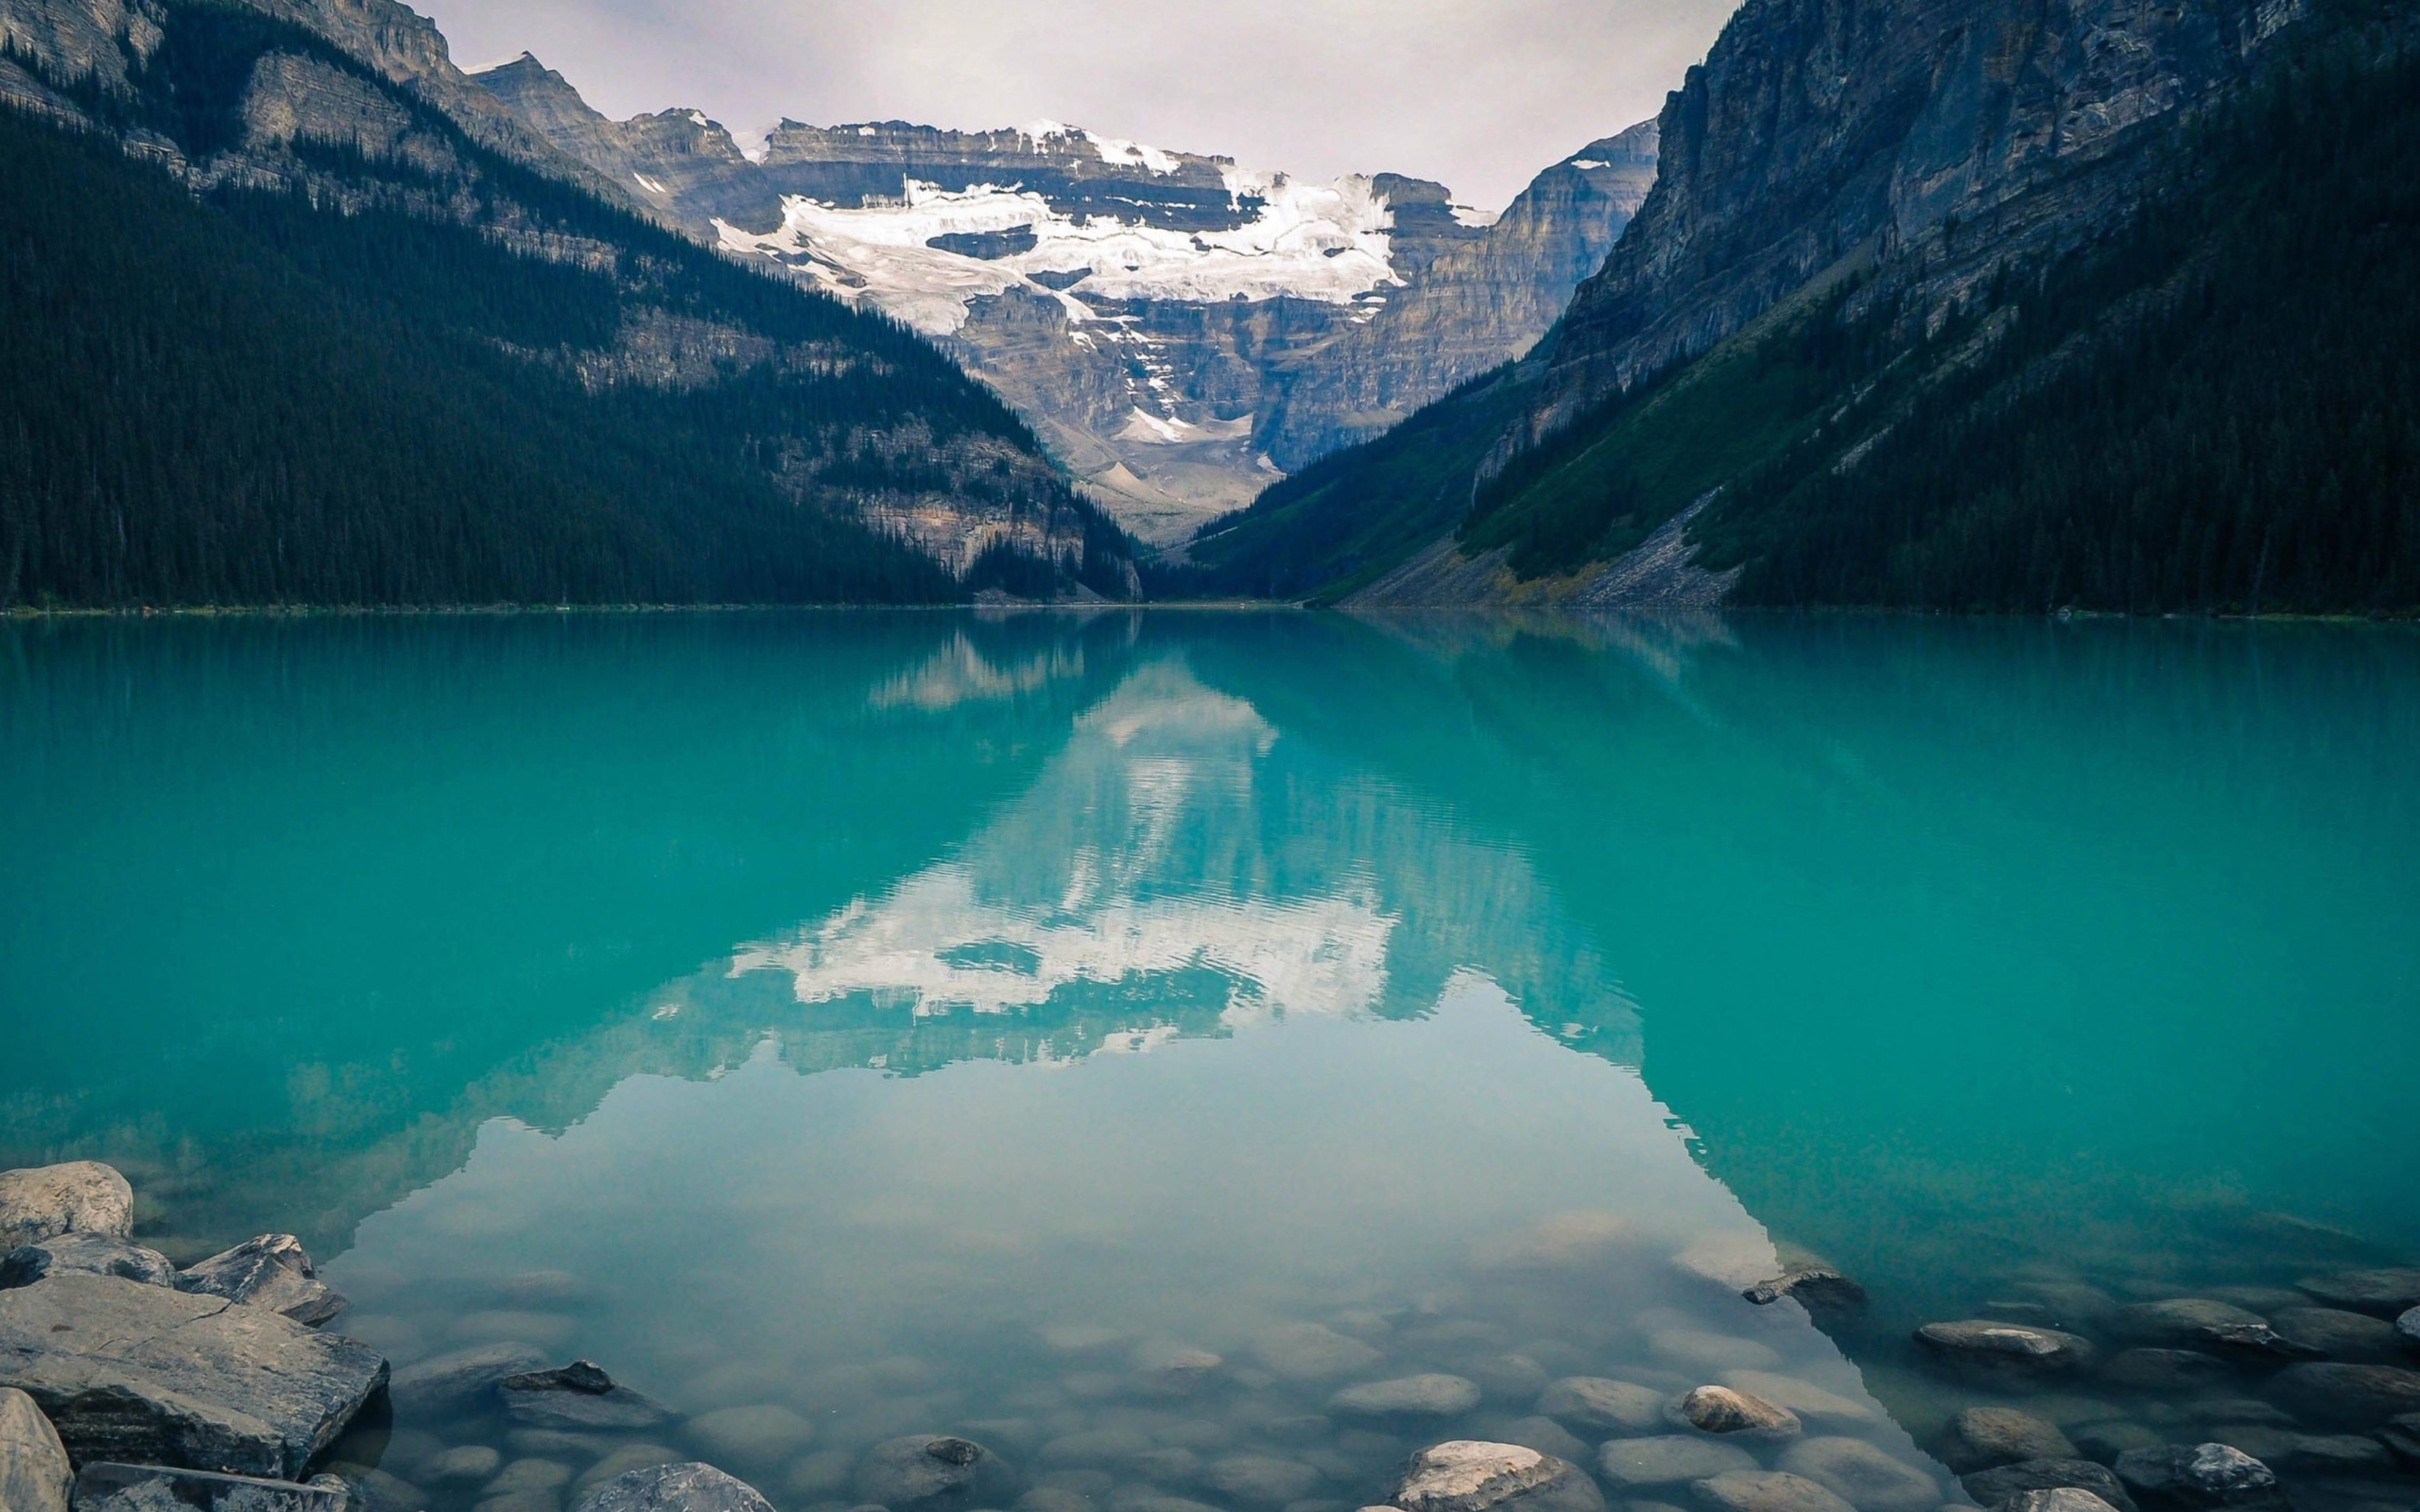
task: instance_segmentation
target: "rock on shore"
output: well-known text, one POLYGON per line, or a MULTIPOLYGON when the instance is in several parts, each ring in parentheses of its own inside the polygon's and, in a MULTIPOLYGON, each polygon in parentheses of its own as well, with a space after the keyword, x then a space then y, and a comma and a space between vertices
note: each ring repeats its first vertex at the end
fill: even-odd
POLYGON ((132 1237, 132 1191, 124 1177, 108 1165, 92 1160, 0 1172, 0 1253, 72 1232, 122 1240, 132 1237))
POLYGON ((1591 1480, 1566 1461, 1516 1445, 1464 1440, 1441 1443, 1417 1452, 1397 1490, 1393 1503, 1405 1512, 1491 1512, 1495 1508, 1516 1507, 1522 1512, 1602 1512, 1605 1502, 1591 1480))
POLYGON ((52 1274, 78 1273, 113 1277, 148 1285, 175 1286, 178 1271, 164 1254, 121 1239, 92 1233, 67 1233, 23 1245, 0 1256, 0 1291, 25 1286, 52 1274))
POLYGON ((751 1486, 700 1462, 650 1467, 631 1471, 600 1485, 577 1505, 575 1512, 774 1512, 769 1502, 751 1486))
POLYGON ((0 1388, 0 1507, 9 1512, 67 1512, 73 1473, 65 1449, 54 1428, 30 1397, 16 1389, 0 1388))
POLYGON ((1982 1319, 1926 1324, 1915 1332, 1915 1343, 1959 1373, 1987 1383, 2031 1380, 2075 1373, 2088 1366, 2096 1356, 2094 1347, 2083 1337, 2059 1331, 1982 1319))
POLYGON ((106 1277, 67 1274, 0 1293, 0 1385, 20 1388, 43 1407, 74 1459, 165 1464, 291 1479, 340 1433, 388 1378, 388 1364, 377 1352, 354 1341, 321 1334, 269 1311, 106 1277))
POLYGON ((177 1280, 179 1289, 274 1311, 303 1324, 316 1326, 333 1317, 347 1306, 346 1298, 317 1279, 317 1271, 298 1238, 289 1234, 261 1235, 187 1268, 177 1280))

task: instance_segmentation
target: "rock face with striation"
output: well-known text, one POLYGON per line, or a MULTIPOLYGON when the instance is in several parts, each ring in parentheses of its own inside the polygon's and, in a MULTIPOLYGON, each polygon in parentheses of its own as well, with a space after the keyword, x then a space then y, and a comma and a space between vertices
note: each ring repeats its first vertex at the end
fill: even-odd
POLYGON ((314 1332, 267 1310, 100 1276, 61 1275, 0 1294, 0 1385, 20 1388, 41 1405, 75 1459, 168 1464, 291 1479, 337 1435, 388 1380, 387 1361, 361 1344, 314 1332))
POLYGON ((771 1504, 756 1489, 706 1464, 685 1463, 634 1469, 603 1484, 579 1502, 574 1512, 772 1512, 771 1504))
POLYGON ((259 1236, 185 1269, 175 1282, 181 1290, 266 1308, 307 1325, 322 1324, 345 1308, 347 1299, 319 1280, 317 1271, 298 1238, 288 1233, 259 1236))
POLYGON ((1316 185, 1212 157, 1163 151, 1051 122, 969 133, 890 122, 821 128, 786 121, 749 149, 700 112, 677 110, 614 122, 586 105, 570 82, 527 55, 476 78, 533 129, 696 237, 768 262, 837 297, 883 310, 931 336, 1015 404, 1119 521, 1147 540, 1173 541, 1208 517, 1247 503, 1269 478, 1383 428, 1467 378, 1522 353, 1548 329, 1575 288, 1602 262, 1654 179, 1656 129, 1651 123, 1586 147, 1544 172, 1500 218, 1455 205, 1443 185, 1389 173, 1316 185))
POLYGON ((151 1285, 175 1286, 177 1275, 175 1266, 164 1254, 122 1240, 95 1234, 71 1233, 19 1246, 0 1256, 0 1290, 27 1285, 48 1275, 77 1273, 108 1276, 151 1285))

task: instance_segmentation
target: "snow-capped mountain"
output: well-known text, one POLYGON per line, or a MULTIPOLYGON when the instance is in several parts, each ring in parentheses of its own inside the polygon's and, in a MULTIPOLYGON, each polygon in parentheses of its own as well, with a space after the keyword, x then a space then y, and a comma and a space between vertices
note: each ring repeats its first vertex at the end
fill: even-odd
POLYGON ((1201 520, 1246 503, 1270 479, 1366 435, 1532 345, 1610 249, 1654 179, 1654 125, 1589 146, 1544 173, 1501 216, 1456 203, 1443 185, 1390 174, 1315 183, 1211 157, 1171 152, 1048 121, 996 131, 959 132, 892 122, 819 128, 786 122, 760 137, 743 137, 690 110, 613 121, 589 107, 567 81, 528 57, 475 77, 544 136, 690 233, 903 321, 941 343, 1020 407, 1104 505, 1146 541, 1179 541, 1201 520))

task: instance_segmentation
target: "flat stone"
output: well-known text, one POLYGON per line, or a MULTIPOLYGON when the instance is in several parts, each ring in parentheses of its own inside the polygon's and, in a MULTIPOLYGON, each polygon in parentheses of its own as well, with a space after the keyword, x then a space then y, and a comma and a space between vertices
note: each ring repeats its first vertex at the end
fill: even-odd
POLYGON ((1806 1420, 1845 1426, 1868 1426, 1879 1421, 1881 1415, 1872 1407, 1796 1377, 1761 1370, 1729 1370, 1721 1375, 1720 1383, 1786 1409, 1806 1420))
POLYGON ((78 1512, 347 1512, 352 1496, 342 1482, 326 1475, 309 1483, 188 1470, 170 1467, 96 1462, 85 1466, 77 1480, 74 1497, 78 1512))
POLYGON ((2111 1329, 2121 1336, 2152 1345, 2234 1355, 2256 1355, 2282 1359, 2312 1357, 2315 1351, 2280 1334, 2263 1317, 2225 1302, 2205 1298, 2174 1298, 2124 1307, 2111 1319, 2111 1329))
POLYGON ((1227 1495, 1248 1503, 1279 1507, 1308 1498, 1323 1478, 1319 1470, 1301 1462, 1267 1455, 1248 1454, 1226 1457, 1210 1464, 1203 1477, 1208 1484, 1227 1495))
POLYGON ((544 1358, 528 1346, 488 1343, 416 1363, 394 1372, 389 1392, 399 1416, 424 1419, 440 1419, 482 1402, 494 1402, 497 1388, 503 1380, 544 1368, 544 1358))
POLYGON ((507 1376, 496 1384, 497 1393, 514 1420, 529 1426, 578 1431, 635 1431, 656 1427, 673 1420, 671 1410, 640 1393, 617 1383, 591 1361, 579 1360, 565 1367, 507 1376))
POLYGON ((1691 1483, 1732 1471, 1756 1469, 1756 1461, 1748 1452, 1733 1444, 1685 1435, 1659 1436, 1611 1440, 1600 1447, 1596 1464, 1600 1475, 1616 1488, 1672 1486, 1691 1483))
POLYGON ((176 1279, 180 1290, 222 1297, 240 1304, 267 1308, 307 1325, 321 1324, 345 1309, 347 1299, 317 1279, 317 1271, 298 1238, 289 1234, 268 1234, 256 1237, 187 1268, 176 1279))
POLYGON ((2114 1469, 2120 1480, 2145 1504, 2179 1508, 2285 1507, 2285 1498, 2274 1472, 2257 1459, 2224 1444, 2206 1443, 2196 1446, 2170 1445, 2130 1451, 2119 1457, 2114 1469))
POLYGON ((2300 1307, 2278 1310, 2270 1321, 2277 1332, 2299 1347, 2330 1359, 2359 1363, 2377 1363, 2394 1359, 2398 1347, 2395 1325, 2368 1314, 2338 1309, 2300 1307))
POLYGON ((2024 1492, 2046 1489, 2079 1488, 2091 1492, 2121 1512, 2138 1512, 2131 1495, 2111 1469, 2082 1459, 2035 1459, 1961 1476, 1962 1485, 1977 1503, 1990 1509, 2024 1492))
POLYGON ((1817 1482, 1849 1503, 1859 1512, 1932 1512, 1943 1504, 1943 1489, 1934 1477, 1891 1455, 1865 1440, 1841 1436, 1809 1437, 1782 1453, 1775 1468, 1817 1482))
POLYGON ((579 1503, 575 1512, 772 1512, 771 1504, 753 1487, 708 1465, 697 1462, 642 1468, 606 1481, 579 1503))
POLYGON ((2092 1492, 2075 1487, 2057 1487, 2023 1492, 2002 1503, 2002 1512, 2117 1512, 2110 1503, 2092 1492))
POLYGON ((1954 1473, 1962 1474, 2031 1459, 2070 1459, 2078 1457, 2077 1448, 2054 1423, 2014 1408, 1982 1407, 1962 1410, 1951 1418, 1943 1441, 1941 1458, 1954 1473))
POLYGON ((176 1266, 164 1254, 124 1240, 97 1234, 68 1233, 21 1246, 0 1256, 0 1291, 28 1285, 51 1274, 78 1273, 112 1277, 144 1284, 174 1287, 176 1266))
POLYGON ((529 1458, 512 1462, 482 1488, 484 1496, 493 1497, 553 1491, 570 1483, 574 1472, 570 1467, 558 1461, 541 1458, 529 1458))
POLYGON ((886 1440, 867 1452, 855 1479, 856 1492, 863 1502, 896 1509, 970 1493, 992 1459, 987 1450, 968 1439, 944 1435, 919 1435, 886 1440))
POLYGON ((2112 1356, 2100 1372, 2102 1380, 2136 1390, 2164 1393, 2189 1391, 2227 1377, 2233 1371, 2225 1361, 2202 1351, 2171 1349, 2132 1349, 2112 1356))
POLYGON ((1516 1445, 1465 1440, 1443 1443, 1419 1451, 1412 1458, 1393 1500, 1402 1512, 1487 1512, 1493 1508, 1516 1507, 1525 1512, 1601 1512, 1605 1503, 1592 1481, 1566 1461, 1516 1445))
POLYGON ((1535 1411, 1573 1428, 1616 1434, 1649 1434, 1662 1425, 1668 1395, 1631 1383, 1598 1377, 1568 1377, 1549 1384, 1536 1400, 1535 1411))
POLYGON ((0 1507, 9 1512, 67 1512, 74 1473, 66 1452, 55 1429, 31 1398, 19 1390, 0 1388, 0 1507))
POLYGON ((723 1408, 690 1418, 685 1427, 685 1434, 717 1461, 728 1460, 748 1466, 771 1465, 792 1458, 814 1439, 814 1426, 799 1413, 779 1404, 758 1404, 723 1408))
POLYGON ((1810 1313, 1845 1314, 1863 1310, 1869 1299, 1863 1286, 1827 1266, 1809 1264, 1791 1268, 1742 1289, 1742 1297, 1753 1304, 1766 1307, 1786 1297, 1796 1300, 1810 1313))
POLYGON ((2073 1374, 2088 1366, 2096 1357, 2093 1345, 2079 1336, 2055 1330, 2033 1328, 1991 1320, 1927 1323, 1914 1332, 1916 1344, 1961 1374, 1987 1382, 2035 1380, 2073 1374))
POLYGON ((2367 1430, 2400 1415, 2420 1411, 2420 1372, 2396 1366, 2326 1363, 2292 1365, 2273 1378, 2273 1393, 2308 1424, 2367 1430))
POLYGON ((488 1445, 466 1445, 446 1449, 430 1457, 415 1472, 421 1481, 441 1485, 482 1485, 493 1479, 502 1467, 501 1452, 488 1445))
POLYGON ((1297 1323, 1266 1330, 1253 1339, 1252 1352, 1260 1365, 1282 1379, 1299 1383, 1317 1383, 1339 1380, 1369 1369, 1384 1357, 1380 1349, 1320 1323, 1297 1323))
POLYGON ((1136 1349, 1131 1362, 1136 1376, 1135 1385, 1146 1395, 1171 1397, 1189 1396, 1224 1365, 1222 1357, 1212 1351, 1167 1341, 1151 1341, 1136 1349))
POLYGON ((1849 1503, 1828 1488, 1809 1479, 1784 1471, 1733 1470, 1694 1483, 1692 1489, 1698 1501, 1717 1512, 1854 1512, 1849 1503))
POLYGON ((0 1172, 0 1253, 72 1232, 123 1240, 130 1239, 132 1230, 132 1192, 125 1177, 112 1168, 97 1161, 80 1161, 0 1172))
POLYGON ((2338 1273, 2306 1279, 2296 1283, 2303 1292, 2330 1306, 2391 1318, 2420 1304, 2420 1266, 2338 1273))
POLYGON ((1429 1373, 1348 1387, 1330 1397, 1326 1410, 1333 1415, 1360 1418, 1441 1418, 1457 1416, 1474 1410, 1482 1399, 1478 1386, 1464 1377, 1429 1373))
POLYGON ((1752 1394, 1722 1386, 1705 1385, 1691 1390, 1667 1407, 1667 1419, 1671 1425, 1746 1441, 1781 1442, 1798 1438, 1804 1426, 1794 1414, 1752 1394))
POLYGON ((386 1359, 354 1341, 320 1334, 271 1312, 109 1278, 69 1274, 0 1293, 0 1384, 26 1391, 54 1423, 74 1460, 172 1464, 289 1479, 334 1441, 389 1376, 386 1359))
POLYGON ((1552 1378, 1537 1361, 1525 1353, 1507 1353, 1486 1355, 1456 1363, 1456 1370, 1478 1384, 1486 1398, 1500 1400, 1531 1400, 1550 1385, 1552 1378))

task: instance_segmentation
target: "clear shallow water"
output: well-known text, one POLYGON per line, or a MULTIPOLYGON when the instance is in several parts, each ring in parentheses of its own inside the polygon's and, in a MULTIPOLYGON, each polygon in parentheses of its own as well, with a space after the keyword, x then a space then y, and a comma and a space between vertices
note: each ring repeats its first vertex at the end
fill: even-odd
MULTIPOLYGON (((406 1362, 494 1339, 590 1357, 686 1414, 780 1407, 632 1435, 749 1474, 789 1511, 855 1501, 861 1451, 899 1433, 969 1431, 1036 1487, 1126 1512, 1154 1494, 1236 1509, 1376 1501, 1409 1447, 1457 1435, 1556 1440, 1531 1411, 1544 1380, 1587 1373, 1672 1389, 1750 1369, 1830 1392, 1811 1429, 1866 1439, 1958 1495, 1929 1452, 1949 1412, 1992 1398, 1929 1373, 1903 1342, 1910 1326, 2083 1280, 2120 1302, 2261 1285, 2420 1252, 2420 638, 2396 629, 1842 621, 1400 620, 1189 614, 1102 618, 796 615, 14 627, 0 632, 0 1018, 9 1047, 0 1160, 110 1158, 136 1180, 147 1240, 184 1257, 273 1227, 302 1232, 356 1307, 340 1324, 406 1362), (1673 1260, 1773 1243, 1816 1251, 1875 1293, 1865 1318, 1818 1329, 1792 1304, 1758 1311, 1673 1260), (1419 1423, 1326 1415, 1340 1385, 1430 1369, 1477 1382, 1478 1406, 1419 1423), (1279 1331, 1315 1321, 1378 1352, 1313 1370, 1279 1331)), ((2198 1442, 2267 1388, 2249 1375, 2182 1394, 2069 1383, 2039 1410, 2198 1442)), ((513 1444, 501 1424, 403 1415, 387 1468, 410 1477, 441 1438, 584 1469, 613 1444, 513 1444)), ((2344 1469, 2293 1476, 2310 1506, 2410 1505, 2411 1480, 2344 1469)), ((421 1488, 448 1508, 482 1499, 469 1484, 421 1488)))

